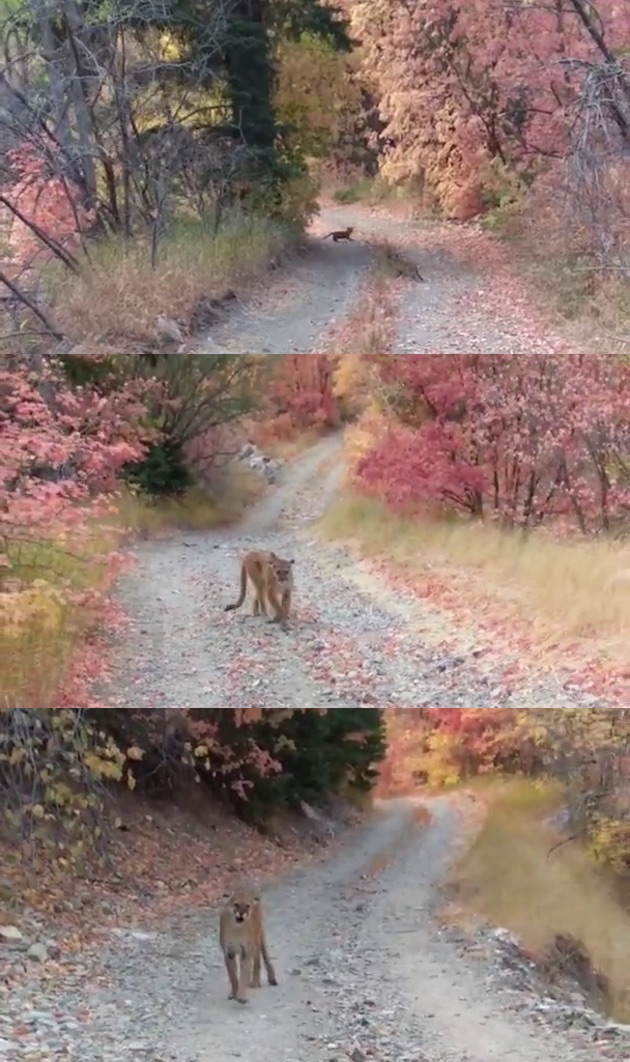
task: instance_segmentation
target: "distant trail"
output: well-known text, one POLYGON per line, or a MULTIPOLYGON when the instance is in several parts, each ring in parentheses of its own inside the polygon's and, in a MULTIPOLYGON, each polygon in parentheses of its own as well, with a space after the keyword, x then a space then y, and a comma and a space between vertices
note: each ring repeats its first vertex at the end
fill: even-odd
MULTIPOLYGON (((561 677, 539 676, 534 686, 506 690, 503 675, 507 659, 477 661, 474 630, 465 659, 447 648, 456 632, 441 613, 410 593, 392 592, 343 548, 326 547, 316 539, 312 524, 330 503, 342 481, 342 437, 328 437, 284 468, 277 487, 235 528, 203 534, 190 533, 137 545, 138 565, 121 584, 122 601, 134 624, 117 656, 123 664, 112 689, 112 699, 133 705, 194 706, 201 696, 208 707, 240 707, 245 703, 278 706, 373 703, 406 706, 568 706, 581 703, 577 692, 568 699, 561 677), (296 559, 295 617, 286 636, 268 623, 250 618, 248 606, 226 617, 222 606, 234 596, 242 551, 263 547, 296 559)), ((335 244, 312 237, 302 258, 270 279, 263 300, 229 314, 211 341, 236 344, 240 350, 309 351, 327 325, 349 312, 368 272, 374 251, 368 243, 335 244)), ((401 316, 398 350, 442 349, 459 340, 467 324, 460 322, 455 338, 448 332, 458 312, 457 300, 475 278, 439 247, 422 250, 422 234, 431 231, 431 225, 381 221, 346 208, 326 211, 322 221, 329 229, 353 224, 359 235, 368 229, 378 234, 417 233, 418 249, 405 243, 405 252, 419 257, 427 284, 409 284, 401 316)), ((470 342, 505 342, 498 325, 494 333, 470 336, 470 342)))

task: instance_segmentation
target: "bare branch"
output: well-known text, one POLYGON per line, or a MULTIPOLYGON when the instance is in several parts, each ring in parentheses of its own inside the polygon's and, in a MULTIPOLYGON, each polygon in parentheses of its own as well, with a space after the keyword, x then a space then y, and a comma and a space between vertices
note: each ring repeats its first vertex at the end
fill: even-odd
POLYGON ((53 336, 61 342, 65 337, 51 323, 42 309, 21 289, 0 269, 0 283, 4 283, 11 293, 37 317, 44 325, 47 331, 53 336))

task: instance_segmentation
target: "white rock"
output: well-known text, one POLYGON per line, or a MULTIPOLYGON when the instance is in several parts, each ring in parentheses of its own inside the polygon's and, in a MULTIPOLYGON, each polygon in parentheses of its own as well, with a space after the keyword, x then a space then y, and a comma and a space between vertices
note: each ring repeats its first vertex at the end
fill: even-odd
POLYGON ((9 925, 0 926, 0 937, 6 941, 18 941, 23 939, 23 935, 19 929, 15 926, 9 925))
POLYGON ((48 952, 46 946, 41 942, 34 942, 29 948, 27 952, 28 958, 40 962, 45 962, 48 958, 48 952))

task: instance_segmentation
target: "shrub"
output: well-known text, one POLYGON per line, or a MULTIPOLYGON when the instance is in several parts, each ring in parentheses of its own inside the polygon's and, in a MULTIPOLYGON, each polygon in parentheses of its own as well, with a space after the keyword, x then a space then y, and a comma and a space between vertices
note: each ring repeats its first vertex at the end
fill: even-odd
POLYGON ((376 778, 375 766, 384 755, 384 728, 381 709, 372 708, 330 709, 245 709, 240 712, 228 709, 174 713, 172 717, 118 713, 113 717, 110 712, 103 720, 121 746, 132 744, 148 749, 141 764, 133 765, 139 784, 158 790, 190 782, 189 768, 194 765, 201 781, 213 791, 232 804, 243 817, 260 823, 278 807, 298 807, 301 800, 320 800, 349 786, 366 791, 372 787, 376 778), (182 755, 187 762, 182 769, 182 755))
POLYGON ((18 179, 3 193, 11 224, 9 234, 9 247, 16 263, 23 268, 32 268, 34 264, 41 264, 54 255, 67 262, 77 248, 81 236, 94 223, 94 212, 88 210, 82 205, 80 191, 71 181, 60 176, 64 166, 48 166, 34 144, 27 141, 7 154, 7 159, 18 179))
POLYGON ((477 517, 490 516, 509 526, 533 527, 559 516, 574 520, 581 531, 610 529, 622 521, 630 503, 630 474, 626 453, 630 395, 628 366, 616 363, 600 351, 576 352, 563 343, 534 341, 514 351, 491 351, 467 355, 457 353, 375 357, 384 399, 397 419, 358 464, 356 471, 359 482, 395 507, 444 507, 477 517))
POLYGON ((144 458, 127 469, 126 473, 132 482, 153 494, 180 494, 211 468, 219 454, 225 451, 225 429, 258 407, 261 402, 262 387, 269 370, 258 357, 251 358, 231 347, 218 346, 179 352, 157 358, 155 365, 148 365, 143 358, 130 359, 129 371, 152 385, 146 401, 148 420, 156 435, 144 458))
POLYGON ((148 446, 146 454, 142 460, 128 464, 124 471, 125 478, 132 484, 151 496, 175 496, 183 494, 186 489, 191 487, 194 481, 190 471, 186 464, 183 444, 176 438, 167 435, 153 442, 148 446))
POLYGON ((586 838, 594 856, 618 870, 630 873, 630 740, 630 711, 626 708, 606 708, 554 709, 531 721, 539 728, 540 744, 548 770, 563 782, 568 797, 572 829, 577 836, 586 838))

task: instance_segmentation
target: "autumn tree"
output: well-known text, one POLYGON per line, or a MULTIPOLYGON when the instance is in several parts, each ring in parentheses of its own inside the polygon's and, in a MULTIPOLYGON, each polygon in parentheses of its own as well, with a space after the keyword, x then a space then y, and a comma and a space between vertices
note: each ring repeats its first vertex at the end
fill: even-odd
POLYGON ((511 174, 529 185, 555 161, 579 154, 583 170, 586 156, 594 152, 611 167, 628 141, 629 84, 623 49, 629 31, 627 11, 611 0, 600 0, 594 5, 575 0, 516 6, 503 0, 474 0, 465 4, 452 0, 405 3, 401 0, 360 0, 352 6, 352 29, 364 44, 367 76, 378 84, 381 111, 387 123, 383 135, 389 146, 382 168, 384 175, 394 181, 424 178, 428 191, 451 216, 465 218, 479 212, 490 197, 500 194, 511 174))
POLYGON ((558 517, 572 519, 583 533, 593 529, 608 530, 623 523, 630 498, 629 472, 624 450, 628 419, 627 367, 608 358, 603 351, 578 351, 565 343, 534 340, 516 350, 445 354, 367 355, 370 365, 376 370, 380 397, 393 414, 356 467, 357 481, 398 509, 447 509, 476 518, 492 518, 508 526, 535 527, 558 517))

